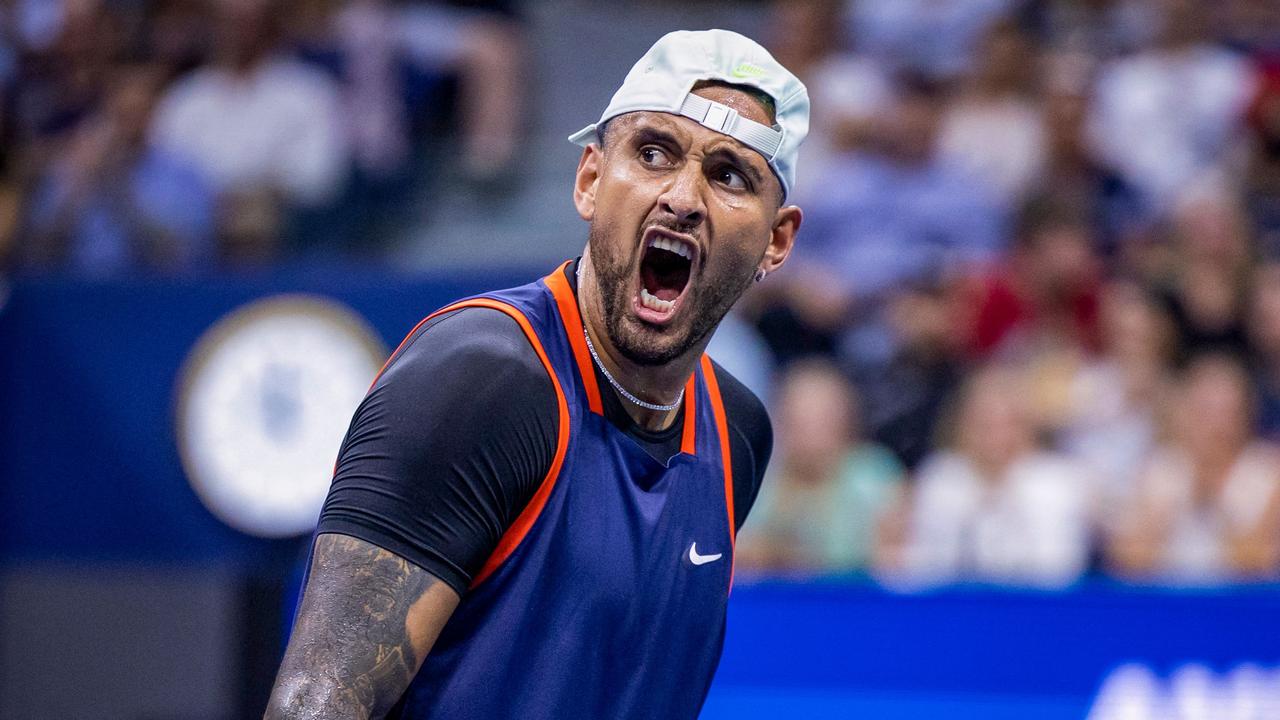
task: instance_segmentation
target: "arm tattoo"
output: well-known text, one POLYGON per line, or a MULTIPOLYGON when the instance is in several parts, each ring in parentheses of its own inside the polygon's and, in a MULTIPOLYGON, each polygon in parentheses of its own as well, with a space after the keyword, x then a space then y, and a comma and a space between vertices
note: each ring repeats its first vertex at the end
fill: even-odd
POLYGON ((317 538, 310 575, 293 634, 280 670, 264 720, 292 718, 379 718, 393 706, 412 679, 422 658, 416 657, 406 621, 409 610, 437 581, 433 576, 391 552, 361 540, 339 534, 322 534, 317 538))

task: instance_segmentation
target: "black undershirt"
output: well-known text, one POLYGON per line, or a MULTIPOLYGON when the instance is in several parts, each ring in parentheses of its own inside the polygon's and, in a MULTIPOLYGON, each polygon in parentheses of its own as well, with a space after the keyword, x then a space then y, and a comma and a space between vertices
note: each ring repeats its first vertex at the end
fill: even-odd
MULTIPOLYGON (((501 311, 473 306, 442 315, 419 327, 402 346, 355 413, 339 455, 331 488, 320 517, 318 531, 348 534, 392 551, 435 575, 462 594, 508 528, 543 481, 554 457, 557 440, 558 404, 550 377, 518 324, 501 311)), ((736 526, 740 528, 756 498, 772 447, 772 428, 762 403, 744 386, 716 364, 730 438, 736 526)), ((636 424, 597 367, 605 417, 653 457, 663 463, 680 452, 684 413, 671 428, 653 433, 636 424)), ((565 270, 571 285, 576 287, 572 264, 565 270)))

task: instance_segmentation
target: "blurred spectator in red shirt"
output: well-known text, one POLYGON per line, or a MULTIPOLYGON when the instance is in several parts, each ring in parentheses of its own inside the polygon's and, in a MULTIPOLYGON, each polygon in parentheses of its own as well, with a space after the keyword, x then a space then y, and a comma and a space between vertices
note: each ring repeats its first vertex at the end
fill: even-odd
POLYGON ((775 571, 810 572, 845 572, 863 569, 870 561, 876 528, 884 510, 896 501, 903 478, 903 468, 889 451, 866 440, 861 430, 859 403, 853 389, 834 366, 818 359, 794 363, 783 375, 775 405, 779 440, 768 475, 737 547, 739 567, 775 571))
POLYGON ((1246 578, 1273 578, 1280 567, 1280 450, 1258 438, 1253 428, 1251 388, 1243 366, 1227 356, 1209 355, 1194 360, 1184 374, 1169 409, 1169 441, 1152 455, 1109 543, 1108 554, 1113 568, 1131 577, 1194 582, 1209 582, 1246 578))
POLYGON ((882 536, 878 565, 888 580, 912 583, 970 580, 1058 587, 1072 582, 1084 571, 1089 554, 1092 502, 1090 495, 1092 484, 1079 464, 1039 447, 1024 376, 1008 367, 986 367, 969 378, 960 395, 947 447, 927 459, 917 473, 907 504, 891 517, 882 536))
POLYGON ((1102 265, 1095 253, 1091 225, 1071 207, 1041 202, 1028 205, 1023 214, 1009 263, 978 285, 972 329, 971 348, 979 357, 995 354, 1026 357, 1043 348, 1066 348, 1096 351, 1099 345, 1098 316, 1098 296, 1102 275, 1102 265))

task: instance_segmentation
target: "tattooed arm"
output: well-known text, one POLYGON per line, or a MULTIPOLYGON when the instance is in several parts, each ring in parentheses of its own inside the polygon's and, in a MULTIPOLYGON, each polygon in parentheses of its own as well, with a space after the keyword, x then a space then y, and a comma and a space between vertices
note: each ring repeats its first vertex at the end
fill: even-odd
POLYGON ((310 573, 299 614, 265 714, 265 720, 304 718, 379 718, 399 700, 460 599, 456 592, 435 577, 397 555, 365 541, 339 534, 320 534, 316 541, 310 573))

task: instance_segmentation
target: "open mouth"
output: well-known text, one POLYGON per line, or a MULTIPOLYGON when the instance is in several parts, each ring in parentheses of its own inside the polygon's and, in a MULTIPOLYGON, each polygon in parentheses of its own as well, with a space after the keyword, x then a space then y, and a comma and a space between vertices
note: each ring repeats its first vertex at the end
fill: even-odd
POLYGON ((642 308, 652 311, 646 319, 660 321, 669 317, 674 311, 678 302, 688 285, 698 247, 690 240, 665 230, 654 228, 645 233, 645 242, 640 263, 640 278, 639 303, 642 308))

